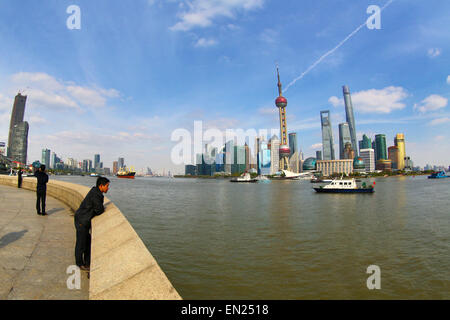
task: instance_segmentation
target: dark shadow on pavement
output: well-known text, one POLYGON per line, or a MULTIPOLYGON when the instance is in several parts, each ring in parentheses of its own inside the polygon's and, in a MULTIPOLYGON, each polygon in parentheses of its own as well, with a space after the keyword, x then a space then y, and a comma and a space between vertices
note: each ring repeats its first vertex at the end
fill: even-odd
POLYGON ((5 235, 1 238, 0 239, 0 249, 15 241, 16 241, 23 237, 23 235, 29 230, 21 230, 23 231, 16 232, 12 232, 5 235))
POLYGON ((47 211, 46 210, 47 215, 50 215, 64 210, 64 208, 55 208, 51 209, 47 211))

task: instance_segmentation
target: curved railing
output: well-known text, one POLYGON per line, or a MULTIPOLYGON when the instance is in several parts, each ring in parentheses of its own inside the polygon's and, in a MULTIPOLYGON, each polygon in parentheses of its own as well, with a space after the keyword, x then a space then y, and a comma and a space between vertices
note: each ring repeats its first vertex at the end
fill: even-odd
MULTIPOLYGON (((179 295, 133 228, 123 214, 109 199, 105 197, 105 213, 92 219, 91 266, 89 288, 89 298, 94 300, 101 299, 132 299, 147 300, 151 299, 164 300, 177 300, 182 299, 179 295)), ((50 180, 47 185, 47 195, 56 198, 70 207, 73 211, 77 210, 81 202, 89 191, 88 187, 61 181, 50 180)), ((36 191, 36 178, 27 177, 23 179, 22 188, 32 191, 36 191)), ((17 177, 12 176, 0 175, 0 184, 17 187, 17 177)))

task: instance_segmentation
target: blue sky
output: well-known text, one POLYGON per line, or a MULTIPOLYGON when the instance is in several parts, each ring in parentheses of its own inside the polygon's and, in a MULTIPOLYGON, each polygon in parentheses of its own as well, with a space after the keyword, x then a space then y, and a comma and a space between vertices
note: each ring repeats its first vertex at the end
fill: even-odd
MULTIPOLYGON (((26 118, 30 123, 29 142, 29 162, 40 158, 41 148, 48 148, 64 158, 93 159, 94 153, 100 153, 105 166, 110 167, 119 156, 124 156, 129 165, 182 172, 182 167, 171 163, 170 152, 175 144, 170 138, 174 129, 181 128, 192 130, 194 120, 202 120, 205 128, 232 129, 264 129, 279 128, 274 102, 277 95, 275 66, 278 62, 284 88, 370 17, 366 12, 368 5, 384 6, 388 1, 301 0, 289 1, 255 0, 132 0, 61 1, 1 0, 0 7, 0 141, 7 141, 9 119, 14 95, 21 89, 28 95, 26 118), (81 30, 69 30, 65 24, 69 15, 65 10, 73 3, 81 8, 81 30)), ((450 115, 448 101, 450 94, 450 1, 394 0, 381 14, 381 30, 371 30, 364 27, 285 92, 287 98, 288 132, 297 132, 300 147, 306 156, 312 156, 320 149, 321 137, 319 111, 330 109, 336 144, 338 124, 346 120, 342 100, 342 85, 348 85, 352 93, 358 137, 386 133, 388 145, 392 145, 396 133, 405 133, 407 153, 417 165, 434 164, 450 165, 450 115)))

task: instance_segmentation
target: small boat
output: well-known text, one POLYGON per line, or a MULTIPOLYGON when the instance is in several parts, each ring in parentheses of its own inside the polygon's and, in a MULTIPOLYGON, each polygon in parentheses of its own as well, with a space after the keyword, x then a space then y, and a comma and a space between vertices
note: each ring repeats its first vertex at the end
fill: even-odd
POLYGON ((240 177, 233 178, 229 181, 234 182, 256 182, 259 180, 257 179, 252 179, 249 173, 245 172, 245 173, 240 176, 240 177))
POLYGON ((263 175, 260 175, 255 178, 255 179, 259 181, 270 181, 270 179, 263 175))
POLYGON ((428 179, 436 179, 445 178, 449 178, 450 176, 447 176, 445 172, 446 171, 442 171, 438 172, 433 172, 429 177, 428 175, 428 179))
POLYGON ((99 177, 99 174, 95 173, 91 173, 90 176, 93 177, 99 177))
POLYGON ((330 184, 323 186, 318 187, 314 187, 314 190, 319 193, 374 193, 374 187, 375 181, 373 185, 366 186, 364 182, 360 188, 357 184, 355 179, 334 179, 330 184))

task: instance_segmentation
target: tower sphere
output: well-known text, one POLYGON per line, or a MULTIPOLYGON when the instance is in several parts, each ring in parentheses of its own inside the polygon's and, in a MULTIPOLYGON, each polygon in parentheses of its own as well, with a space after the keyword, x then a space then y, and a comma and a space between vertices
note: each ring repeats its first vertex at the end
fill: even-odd
POLYGON ((287 99, 285 97, 279 96, 275 101, 276 106, 279 108, 286 107, 287 105, 287 99))
POLYGON ((289 155, 290 153, 290 149, 288 145, 281 145, 279 148, 279 154, 282 156, 289 155))

